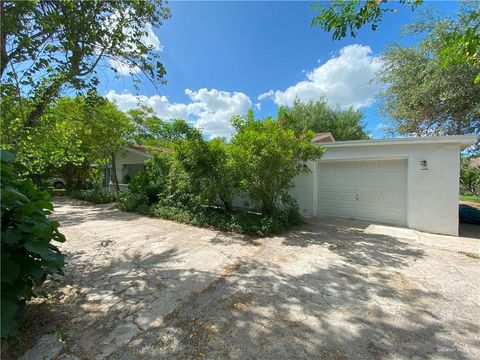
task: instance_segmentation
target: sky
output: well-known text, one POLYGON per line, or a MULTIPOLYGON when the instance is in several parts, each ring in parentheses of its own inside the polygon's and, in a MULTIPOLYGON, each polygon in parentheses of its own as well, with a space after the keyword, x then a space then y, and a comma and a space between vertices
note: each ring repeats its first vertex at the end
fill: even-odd
POLYGON ((154 47, 167 71, 167 84, 155 87, 147 81, 142 82, 139 89, 135 89, 129 69, 113 64, 122 75, 117 79, 108 70, 100 75, 102 94, 115 101, 123 111, 136 106, 139 101, 151 106, 162 119, 183 118, 204 131, 206 137, 231 136, 230 117, 235 114, 244 115, 249 108, 253 108, 256 118, 276 117, 278 105, 291 105, 295 97, 302 101, 314 100, 324 97, 331 106, 343 107, 352 106, 363 111, 366 128, 373 138, 382 138, 387 136, 384 130, 388 120, 380 111, 376 95, 381 88, 372 80, 382 65, 379 57, 389 44, 414 45, 421 37, 401 37, 401 27, 416 20, 423 8, 436 8, 448 15, 453 15, 460 5, 452 1, 427 1, 414 12, 404 6, 397 5, 398 12, 386 15, 375 32, 366 25, 355 38, 348 37, 340 41, 332 41, 331 34, 309 24, 316 13, 311 8, 312 2, 176 2, 169 3, 172 16, 158 29, 146 24, 147 35, 143 41, 154 47))

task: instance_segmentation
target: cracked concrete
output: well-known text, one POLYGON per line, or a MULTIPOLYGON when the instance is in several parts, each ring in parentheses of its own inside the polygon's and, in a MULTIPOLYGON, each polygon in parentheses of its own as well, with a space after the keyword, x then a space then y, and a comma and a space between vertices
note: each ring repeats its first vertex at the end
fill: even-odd
POLYGON ((325 220, 314 220, 279 237, 254 239, 118 211, 109 205, 92 205, 68 199, 56 200, 55 214, 68 241, 60 246, 67 257, 66 276, 56 291, 61 295, 61 305, 49 311, 62 311, 64 323, 63 348, 54 347, 55 355, 46 358, 79 359, 169 359, 173 358, 244 359, 316 358, 335 359, 480 358, 479 327, 480 261, 464 255, 460 251, 479 253, 479 240, 438 236, 356 222, 325 220))

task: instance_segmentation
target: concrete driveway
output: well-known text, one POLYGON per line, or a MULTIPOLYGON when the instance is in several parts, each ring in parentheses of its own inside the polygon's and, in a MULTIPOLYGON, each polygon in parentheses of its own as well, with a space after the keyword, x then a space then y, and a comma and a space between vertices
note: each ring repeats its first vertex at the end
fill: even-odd
MULTIPOLYGON (((24 355, 24 359, 32 359, 41 352, 50 358, 71 359, 204 359, 425 359, 480 359, 480 261, 472 255, 480 252, 480 240, 423 234, 418 232, 356 222, 323 220, 307 223, 282 236, 259 239, 228 234, 118 211, 109 205, 96 206, 67 199, 57 200, 55 214, 68 241, 61 246, 67 257, 66 277, 57 285, 52 281, 49 286, 56 291, 55 304, 48 309, 48 319, 41 326, 32 322, 32 334, 38 326, 56 331, 40 339, 32 350, 24 355)), ((27 311, 36 311, 33 303, 27 311)))

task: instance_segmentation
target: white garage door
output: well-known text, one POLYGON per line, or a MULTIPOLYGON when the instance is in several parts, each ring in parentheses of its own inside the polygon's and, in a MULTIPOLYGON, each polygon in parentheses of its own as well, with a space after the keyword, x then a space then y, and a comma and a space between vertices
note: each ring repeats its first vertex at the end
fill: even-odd
POLYGON ((332 216, 381 222, 402 225, 406 225, 406 194, 407 160, 383 160, 381 161, 356 161, 320 162, 318 169, 318 216, 332 216))

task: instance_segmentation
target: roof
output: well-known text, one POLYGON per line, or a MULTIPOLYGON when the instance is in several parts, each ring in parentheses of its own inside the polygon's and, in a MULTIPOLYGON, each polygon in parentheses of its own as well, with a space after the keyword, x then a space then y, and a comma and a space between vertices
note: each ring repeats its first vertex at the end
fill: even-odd
POLYGON ((167 153, 171 153, 172 151, 171 149, 167 148, 160 147, 147 145, 131 145, 129 147, 135 150, 145 153, 160 152, 167 153))
POLYGON ((437 144, 456 144, 461 146, 461 148, 466 148, 477 143, 479 139, 478 135, 453 135, 449 136, 436 136, 416 137, 404 138, 382 139, 357 140, 351 141, 336 141, 331 143, 323 144, 326 147, 348 147, 371 146, 380 146, 403 145, 414 145, 437 144))
POLYGON ((330 132, 321 132, 323 133, 319 133, 315 134, 312 140, 312 142, 317 143, 331 142, 335 142, 335 140, 333 136, 330 132))
POLYGON ((470 160, 469 166, 472 167, 480 167, 480 157, 476 157, 478 158, 474 158, 470 160))

